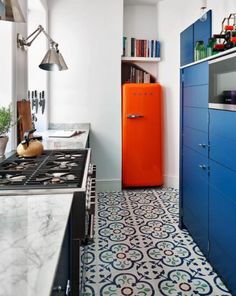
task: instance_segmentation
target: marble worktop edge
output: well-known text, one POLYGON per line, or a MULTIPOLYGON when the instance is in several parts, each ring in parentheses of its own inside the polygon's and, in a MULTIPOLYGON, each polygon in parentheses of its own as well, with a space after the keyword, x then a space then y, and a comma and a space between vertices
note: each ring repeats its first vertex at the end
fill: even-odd
POLYGON ((44 296, 50 296, 51 290, 57 266, 68 219, 73 198, 73 194, 55 195, 50 194, 38 196, 9 196, 0 198, 0 283, 0 295, 8 296, 17 295, 44 296))

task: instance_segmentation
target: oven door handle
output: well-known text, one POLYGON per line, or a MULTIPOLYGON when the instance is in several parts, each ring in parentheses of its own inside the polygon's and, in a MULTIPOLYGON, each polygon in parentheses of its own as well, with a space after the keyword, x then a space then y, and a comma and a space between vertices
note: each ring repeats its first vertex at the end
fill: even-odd
POLYGON ((93 240, 94 236, 94 215, 90 215, 89 218, 89 223, 88 238, 89 240, 93 240))

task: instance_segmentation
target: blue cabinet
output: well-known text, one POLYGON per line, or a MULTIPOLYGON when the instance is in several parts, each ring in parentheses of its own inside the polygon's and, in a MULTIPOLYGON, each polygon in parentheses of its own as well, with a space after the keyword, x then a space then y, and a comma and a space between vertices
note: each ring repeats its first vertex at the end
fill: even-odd
POLYGON ((235 185, 236 177, 236 173, 213 161, 210 161, 210 166, 211 170, 210 174, 209 201, 209 240, 210 242, 209 259, 211 263, 224 280, 225 283, 235 294, 236 290, 235 270, 236 262, 236 254, 235 250, 236 246, 236 235, 235 231, 236 227, 236 189, 235 185))
POLYGON ((208 150, 209 146, 208 137, 208 133, 197 130, 184 126, 183 127, 183 145, 192 149, 199 153, 208 158, 208 150))
POLYGON ((183 102, 184 106, 190 107, 207 108, 208 108, 208 99, 209 93, 208 84, 204 84, 202 85, 195 85, 187 87, 184 87, 184 100, 183 102))
POLYGON ((193 25, 191 25, 181 33, 180 38, 180 49, 181 57, 180 55, 181 62, 181 66, 187 64, 192 63, 194 59, 193 52, 194 54, 194 50, 193 43, 194 45, 193 36, 193 25))
MULTIPOLYGON (((192 66, 185 68, 183 74, 184 83, 184 87, 195 86, 203 85, 204 84, 208 84, 209 78, 209 71, 208 62, 204 62, 202 63, 196 64, 192 66)), ((208 103, 208 97, 206 102, 208 103)))
POLYGON ((208 45, 208 40, 212 35, 212 12, 210 9, 207 13, 207 20, 204 22, 198 20, 183 31, 180 35, 180 62, 181 66, 191 63, 194 61, 194 48, 197 40, 203 40, 206 47, 207 43, 208 45))
POLYGON ((180 211, 181 219, 180 224, 188 229, 194 239, 204 254, 208 254, 209 241, 208 236, 208 175, 209 171, 208 158, 209 149, 208 132, 209 121, 208 110, 208 82, 209 78, 208 71, 208 63, 205 62, 182 69, 181 114, 181 127, 180 178, 180 211))
POLYGON ((187 147, 183 147, 183 222, 200 248, 205 255, 208 251, 208 158, 203 156, 197 152, 187 147))
POLYGON ((197 20, 194 24, 194 45, 197 43, 195 42, 201 40, 204 41, 205 47, 208 43, 208 39, 212 36, 212 25, 211 27, 212 21, 212 12, 210 9, 207 13, 207 20, 204 22, 200 21, 202 20, 197 20))
MULTIPOLYGON (((236 277, 235 273, 236 261, 236 179, 236 112, 222 110, 208 109, 209 89, 216 91, 219 96, 225 89, 234 89, 236 68, 236 58, 230 61, 225 56, 223 61, 227 61, 227 65, 232 64, 231 68, 225 66, 224 71, 219 71, 218 76, 216 70, 224 66, 216 60, 217 67, 210 65, 211 79, 209 79, 209 67, 208 62, 203 62, 181 69, 180 135, 180 227, 186 227, 204 254, 221 277, 228 288, 232 291, 232 295, 236 295, 236 277), (229 79, 229 72, 234 79, 229 79), (229 80, 233 84, 229 87, 229 80)), ((197 22, 194 27, 196 39, 205 39, 204 34, 201 30, 202 24, 197 22)))
POLYGON ((232 170, 236 171, 236 135, 235 131, 236 123, 236 112, 225 111, 221 110, 215 110, 211 109, 210 112, 210 137, 211 145, 210 158, 215 161, 232 170))

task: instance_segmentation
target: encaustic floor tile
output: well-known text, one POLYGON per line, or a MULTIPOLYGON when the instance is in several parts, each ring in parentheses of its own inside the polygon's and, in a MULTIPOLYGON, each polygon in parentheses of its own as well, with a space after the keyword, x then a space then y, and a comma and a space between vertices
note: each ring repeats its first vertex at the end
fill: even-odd
POLYGON ((180 230, 178 226, 178 191, 171 188, 132 190, 119 192, 103 193, 98 194, 98 200, 96 216, 95 242, 87 248, 87 252, 82 259, 86 271, 84 296, 152 296, 156 295, 177 296, 205 295, 218 296, 227 296, 231 295, 205 258, 186 230, 180 230))

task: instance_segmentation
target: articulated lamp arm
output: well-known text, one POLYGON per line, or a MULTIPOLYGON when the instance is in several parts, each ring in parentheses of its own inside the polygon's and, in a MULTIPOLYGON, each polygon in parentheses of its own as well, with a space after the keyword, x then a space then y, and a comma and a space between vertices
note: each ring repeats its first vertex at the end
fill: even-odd
POLYGON ((56 44, 56 43, 45 30, 40 24, 37 29, 33 32, 26 38, 24 38, 19 34, 18 33, 17 39, 17 43, 18 47, 29 46, 31 46, 34 40, 43 32, 46 37, 50 43, 51 44, 53 45, 56 44), (32 40, 31 38, 32 36, 32 40))
POLYGON ((50 48, 39 66, 41 69, 49 71, 57 70, 61 71, 62 70, 67 70, 68 68, 65 62, 63 57, 59 51, 58 47, 58 43, 56 43, 44 29, 40 24, 37 29, 33 32, 26 38, 23 37, 19 34, 17 34, 17 46, 20 48, 24 49, 25 46, 30 47, 36 38, 42 33, 45 35, 48 40, 50 44, 50 48))

